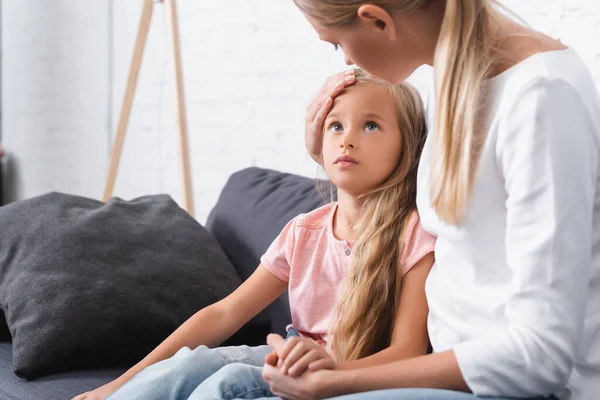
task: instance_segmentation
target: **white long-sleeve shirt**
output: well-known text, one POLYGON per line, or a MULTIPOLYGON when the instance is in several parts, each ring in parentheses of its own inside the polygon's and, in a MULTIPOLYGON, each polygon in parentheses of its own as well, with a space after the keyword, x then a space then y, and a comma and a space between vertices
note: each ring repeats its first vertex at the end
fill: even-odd
MULTIPOLYGON (((591 75, 575 52, 570 49, 536 54, 487 82, 484 89, 488 102, 485 126, 487 135, 467 213, 461 225, 453 226, 440 221, 431 206, 429 189, 432 142, 436 133, 431 131, 424 148, 419 170, 417 203, 424 228, 438 237, 435 251, 436 261, 425 285, 430 309, 428 325, 434 351, 454 350, 465 381, 477 396, 532 397, 552 393, 561 399, 590 400, 600 399, 600 192, 598 182, 600 175, 600 99, 591 75)), ((432 129, 435 116, 430 113, 429 123, 432 129)))

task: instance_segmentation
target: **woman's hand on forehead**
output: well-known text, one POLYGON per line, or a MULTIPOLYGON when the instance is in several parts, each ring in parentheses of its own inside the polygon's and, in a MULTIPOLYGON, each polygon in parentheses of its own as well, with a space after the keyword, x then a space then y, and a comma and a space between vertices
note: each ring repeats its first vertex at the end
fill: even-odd
POLYGON ((307 106, 305 137, 306 148, 310 156, 320 164, 321 160, 323 137, 323 128, 325 120, 332 106, 334 98, 341 93, 342 90, 355 82, 354 70, 347 71, 338 73, 329 77, 307 106))

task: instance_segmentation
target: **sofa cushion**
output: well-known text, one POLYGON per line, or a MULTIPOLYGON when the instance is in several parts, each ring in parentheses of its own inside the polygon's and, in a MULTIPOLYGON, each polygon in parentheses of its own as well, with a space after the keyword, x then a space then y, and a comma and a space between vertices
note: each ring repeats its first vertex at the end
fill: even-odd
MULTIPOLYGON (((207 228, 215 235, 229 259, 244 280, 253 273, 260 262, 260 258, 288 222, 299 214, 308 212, 324 204, 324 196, 319 196, 316 189, 317 180, 271 170, 252 167, 233 174, 224 187, 217 203, 208 217, 207 228)), ((286 326, 291 321, 288 297, 287 292, 266 309, 271 324, 271 331, 284 335, 286 326)))
POLYGON ((13 373, 12 362, 12 347, 10 343, 0 343, 0 400, 63 400, 70 399, 77 395, 101 386, 121 375, 126 369, 126 367, 61 373, 45 377, 32 381, 27 381, 19 378, 13 373))
MULTIPOLYGON (((241 280, 214 237, 167 196, 149 196, 130 201, 114 198, 105 204, 95 200, 56 193, 10 204, 0 208, 0 289, 0 305, 4 311, 13 339, 13 366, 16 374, 27 379, 63 370, 132 363, 143 357, 196 311, 221 299, 237 288, 241 280)), ((237 338, 237 344, 246 338, 243 330, 237 338)))

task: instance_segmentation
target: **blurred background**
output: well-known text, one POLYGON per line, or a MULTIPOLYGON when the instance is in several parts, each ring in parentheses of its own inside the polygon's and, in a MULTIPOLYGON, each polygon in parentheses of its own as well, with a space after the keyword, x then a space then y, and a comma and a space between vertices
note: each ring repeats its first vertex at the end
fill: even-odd
MULTIPOLYGON (((26 198, 50 191, 59 191, 101 199, 112 140, 119 114, 142 6, 142 0, 2 0, 1 5, 1 121, 0 142, 9 152, 11 168, 5 168, 3 181, 5 202, 26 198)), ((346 68, 341 51, 335 52, 332 45, 320 41, 291 0, 178 0, 182 56, 197 220, 204 222, 228 177, 234 171, 253 165, 315 177, 319 171, 304 149, 304 115, 306 103, 329 75, 346 68)), ((181 202, 180 176, 173 99, 173 84, 163 5, 156 4, 114 195, 128 199, 147 194, 168 193, 181 202)), ((600 2, 596 0, 504 0, 505 4, 532 26, 575 48, 590 68, 600 89, 600 2)), ((426 97, 432 86, 430 71, 422 67, 411 79, 426 97)))

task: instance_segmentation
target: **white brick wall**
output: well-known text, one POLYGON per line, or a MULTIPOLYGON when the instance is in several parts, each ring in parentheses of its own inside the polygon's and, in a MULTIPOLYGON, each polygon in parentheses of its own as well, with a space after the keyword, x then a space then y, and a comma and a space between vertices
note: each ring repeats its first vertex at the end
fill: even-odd
POLYGON ((101 181, 105 175, 109 124, 108 99, 110 84, 108 73, 108 10, 106 0, 9 0, 2 2, 1 16, 2 40, 2 142, 11 154, 11 185, 6 189, 7 200, 21 199, 55 190, 99 197, 101 181))
MULTIPOLYGON (((345 67, 342 54, 334 52, 331 45, 320 42, 312 29, 290 0, 178 0, 197 218, 204 222, 228 176, 235 171, 253 164, 313 177, 317 176, 317 168, 305 153, 303 143, 303 123, 305 104, 327 76, 345 67)), ((172 98, 172 85, 162 5, 157 4, 115 194, 127 198, 150 193, 167 192, 180 201, 179 175, 172 98)), ((574 47, 588 64, 600 88, 600 5, 597 0, 504 0, 506 4, 533 26, 574 47)), ((108 130, 97 118, 89 120, 108 137, 116 125, 141 7, 141 0, 93 0, 94 4, 105 5, 107 33, 99 29, 97 35, 106 35, 109 51, 102 59, 111 68, 96 74, 97 82, 111 81, 109 101, 90 89, 83 92, 92 105, 103 102, 111 122, 108 130)), ((32 195, 55 184, 56 189, 100 197, 103 183, 89 163, 105 168, 96 156, 83 161, 80 153, 70 157, 88 171, 90 180, 85 187, 78 181, 57 181, 25 191, 25 195, 32 195)), ((14 116, 9 128, 3 123, 3 134, 18 135, 21 120, 14 116)), ((427 84, 428 71, 424 70, 414 79, 418 83, 427 84)), ((49 4, 44 0, 19 0, 37 7, 49 4)), ((66 153, 57 161, 63 169, 70 165, 66 153)), ((6 101, 20 89, 16 87, 3 98, 6 120, 6 101)), ((97 154, 108 157, 106 146, 97 146, 97 154)), ((91 0, 60 0, 80 4, 91 0)), ((22 104, 13 106, 11 111, 27 108, 22 104)), ((20 52, 27 43, 21 43, 20 52)), ((96 135, 96 142, 103 143, 96 135)), ((16 46, 13 53, 18 56, 16 46)))
MULTIPOLYGON (((234 171, 252 165, 293 172, 312 177, 317 176, 317 168, 305 153, 303 143, 303 121, 305 104, 326 77, 344 67, 342 53, 334 52, 331 45, 320 42, 309 25, 291 1, 255 0, 223 0, 216 2, 180 0, 179 7, 191 146, 197 213, 198 220, 204 221, 227 178, 234 171)), ((117 193, 128 197, 150 192, 166 191, 179 200, 179 186, 175 131, 171 107, 170 74, 162 66, 167 55, 164 42, 162 12, 156 14, 147 60, 149 65, 141 80, 141 93, 132 122, 117 193), (158 99, 161 86, 163 97, 158 99)), ((600 7, 597 0, 506 0, 506 4, 533 26, 575 47, 590 66, 600 87, 600 7)), ((139 6, 137 1, 129 1, 126 6, 121 4, 114 9, 118 44, 114 64, 114 107, 119 105, 139 6)), ((428 75, 425 70, 416 81, 421 83, 428 75)))

